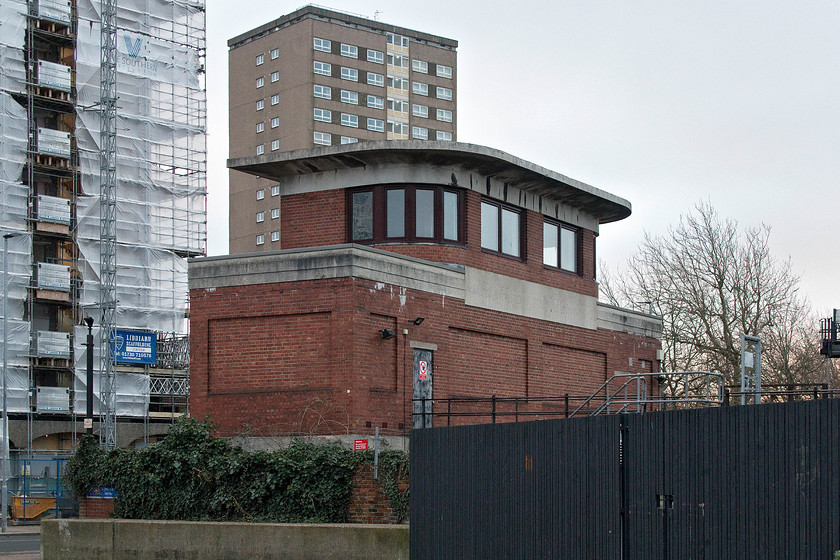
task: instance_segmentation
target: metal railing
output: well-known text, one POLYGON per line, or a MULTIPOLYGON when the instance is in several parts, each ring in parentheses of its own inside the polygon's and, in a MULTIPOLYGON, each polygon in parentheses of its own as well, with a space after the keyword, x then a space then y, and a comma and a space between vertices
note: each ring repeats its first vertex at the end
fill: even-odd
MULTIPOLYGON (((768 403, 787 402, 827 398, 840 398, 840 390, 832 389, 825 383, 801 383, 797 384, 762 384, 759 403, 768 403)), ((739 403, 741 395, 740 386, 728 385, 725 389, 724 406, 739 403)))
MULTIPOLYGON (((725 385, 723 374, 699 371, 695 372, 617 373, 606 381, 591 395, 581 396, 566 394, 560 397, 458 397, 442 399, 413 399, 415 426, 431 427, 437 419, 446 419, 446 425, 507 422, 592 416, 605 414, 642 413, 652 411, 729 406, 741 403, 741 386, 725 385)), ((758 402, 767 403, 828 398, 840 398, 840 390, 832 390, 824 383, 763 384, 758 402)))
POLYGON ((56 518, 78 516, 78 502, 69 490, 64 487, 63 476, 68 457, 54 455, 48 456, 13 451, 10 455, 8 490, 9 494, 8 499, 11 523, 18 524, 36 523, 45 518, 56 518))

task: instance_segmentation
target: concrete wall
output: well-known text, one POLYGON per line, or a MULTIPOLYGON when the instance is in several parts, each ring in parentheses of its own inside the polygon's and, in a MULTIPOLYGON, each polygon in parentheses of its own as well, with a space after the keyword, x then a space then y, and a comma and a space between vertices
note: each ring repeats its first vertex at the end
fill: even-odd
POLYGON ((63 519, 43 521, 41 526, 42 560, 149 560, 163 558, 178 558, 184 560, 226 560, 232 558, 291 560, 320 560, 324 558, 339 560, 409 560, 409 526, 270 524, 177 522, 126 520, 86 520, 63 519))
MULTIPOLYGON (((51 440, 54 435, 67 435, 65 446, 59 449, 73 449, 69 436, 75 431, 80 438, 85 432, 82 419, 78 421, 66 420, 43 420, 37 419, 33 422, 32 431, 33 440, 49 435, 51 440)), ((144 438, 144 426, 142 422, 135 423, 121 422, 117 429, 117 447, 126 448, 135 442, 144 438)), ((9 424, 10 439, 13 447, 25 448, 27 443, 27 423, 25 419, 18 420, 10 419, 9 424)), ((166 435, 171 424, 152 422, 146 428, 150 437, 166 435)), ((101 427, 97 416, 94 421, 94 433, 98 434, 101 427)))

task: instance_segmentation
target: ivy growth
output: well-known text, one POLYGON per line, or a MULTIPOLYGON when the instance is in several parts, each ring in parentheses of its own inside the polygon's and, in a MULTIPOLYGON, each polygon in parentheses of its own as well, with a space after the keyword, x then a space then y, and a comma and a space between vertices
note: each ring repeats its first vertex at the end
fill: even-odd
MULTIPOLYGON (((335 523, 347 521, 352 489, 352 479, 361 463, 372 460, 371 454, 353 452, 339 445, 318 445, 297 441, 287 448, 275 451, 247 452, 214 435, 211 423, 183 418, 173 426, 163 441, 138 450, 117 450, 105 454, 93 437, 84 437, 76 452, 68 462, 64 479, 77 496, 86 496, 93 486, 110 486, 117 490, 114 516, 125 518, 168 520, 289 522, 335 523)), ((408 478, 408 454, 396 451, 380 453, 380 480, 399 522, 408 515, 408 489, 399 485, 408 478)))
POLYGON ((401 523, 408 517, 410 492, 407 482, 409 473, 409 454, 399 451, 387 451, 379 454, 379 480, 384 490, 396 519, 397 523, 401 523))
POLYGON ((68 462, 63 476, 63 480, 76 496, 86 496, 94 486, 107 484, 105 470, 107 455, 99 446, 98 439, 91 435, 85 435, 81 439, 73 456, 68 462))

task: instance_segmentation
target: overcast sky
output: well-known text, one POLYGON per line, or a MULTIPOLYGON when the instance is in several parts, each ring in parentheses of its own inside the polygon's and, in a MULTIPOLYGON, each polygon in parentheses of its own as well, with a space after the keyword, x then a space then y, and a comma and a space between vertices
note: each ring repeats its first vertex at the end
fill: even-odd
MULTIPOLYGON (((772 226, 771 243, 775 256, 788 259, 802 279, 801 288, 821 317, 840 305, 840 223, 837 219, 840 175, 840 0, 701 0, 548 0, 501 3, 469 0, 426 0, 414 2, 333 0, 326 7, 458 40, 458 140, 496 148, 625 198, 632 203, 633 214, 621 222, 602 226, 597 255, 615 271, 636 248, 645 231, 659 234, 701 200, 710 202, 721 214, 746 226, 765 224, 772 226)), ((211 256, 228 253, 227 97, 227 40, 305 5, 298 0, 207 0, 208 192, 208 250, 211 256)))

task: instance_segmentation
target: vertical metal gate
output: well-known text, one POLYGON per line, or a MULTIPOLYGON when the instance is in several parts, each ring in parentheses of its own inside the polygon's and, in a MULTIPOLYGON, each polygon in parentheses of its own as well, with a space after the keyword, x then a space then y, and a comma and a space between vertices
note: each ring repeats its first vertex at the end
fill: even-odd
POLYGON ((758 559, 812 560, 832 557, 840 544, 840 399, 547 421, 413 430, 411 445, 411 559, 585 558, 640 560, 728 559, 758 559))

